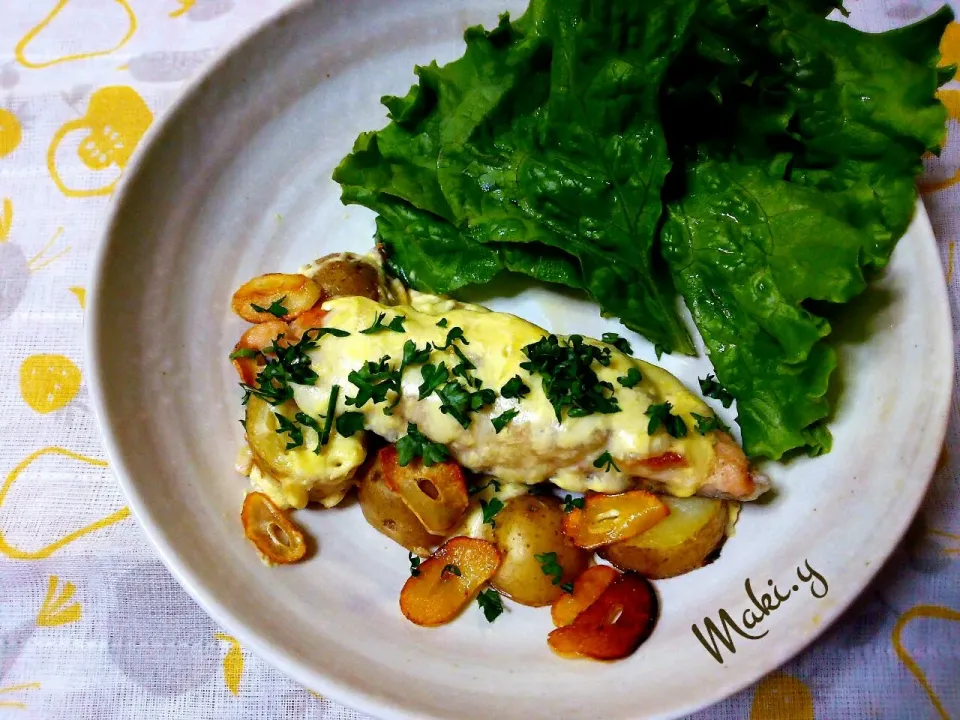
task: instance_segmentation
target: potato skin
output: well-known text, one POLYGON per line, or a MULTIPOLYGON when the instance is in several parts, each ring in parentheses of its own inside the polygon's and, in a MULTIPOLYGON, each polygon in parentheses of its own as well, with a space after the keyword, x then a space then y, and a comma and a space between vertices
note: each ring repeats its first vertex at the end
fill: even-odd
POLYGON ((680 498, 662 497, 663 502, 671 508, 671 515, 650 530, 627 540, 612 544, 599 550, 599 555, 622 570, 631 570, 652 579, 664 579, 678 576, 703 566, 706 559, 724 539, 729 514, 727 502, 708 498, 680 498))
POLYGON ((564 592, 559 584, 572 581, 587 568, 591 554, 573 545, 562 532, 563 512, 560 501, 556 497, 527 495, 510 499, 495 517, 494 540, 502 555, 502 563, 490 583, 497 589, 521 604, 537 607, 551 604, 564 592), (553 576, 544 574, 541 563, 535 555, 556 552, 558 563, 564 570, 560 583, 553 584, 553 576))
POLYGON ((377 301, 381 301, 380 280, 378 269, 368 261, 354 255, 345 253, 326 257, 320 261, 312 279, 320 287, 322 300, 350 296, 361 296, 377 301))
POLYGON ((430 549, 440 543, 443 538, 430 534, 415 515, 406 505, 398 494, 387 486, 378 459, 378 454, 374 454, 368 462, 359 469, 355 477, 358 481, 358 497, 362 512, 368 523, 380 532, 412 552, 422 556, 430 555, 430 549))

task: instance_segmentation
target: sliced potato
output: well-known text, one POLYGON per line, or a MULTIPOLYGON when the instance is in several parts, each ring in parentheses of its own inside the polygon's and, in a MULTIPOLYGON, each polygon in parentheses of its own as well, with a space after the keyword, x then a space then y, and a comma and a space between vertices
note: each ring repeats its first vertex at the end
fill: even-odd
POLYGON ((599 551, 601 556, 622 569, 635 571, 647 577, 658 579, 673 577, 700 567, 725 536, 728 513, 728 502, 702 497, 676 498, 665 496, 660 499, 670 508, 669 516, 649 530, 630 539, 604 547, 599 551))
POLYGON ((625 657, 633 653, 651 633, 658 617, 658 604, 656 594, 649 582, 639 575, 627 572, 617 577, 592 604, 579 614, 571 624, 554 630, 548 635, 548 644, 553 651, 563 656, 578 656, 601 660, 613 660, 625 657))
POLYGON ((424 626, 434 626, 443 624, 453 619, 468 604, 479 589, 495 572, 500 561, 500 554, 495 545, 482 540, 464 537, 455 537, 446 542, 427 560, 418 566, 416 574, 407 579, 400 596, 400 607, 403 615, 416 624, 424 626))
POLYGON ((578 615, 590 606, 620 574, 617 570, 607 565, 596 565, 588 569, 579 576, 574 583, 573 592, 564 594, 553 603, 551 610, 551 617, 556 627, 562 627, 572 624, 578 615))
POLYGON ((590 554, 575 546, 564 534, 562 529, 564 515, 560 501, 556 497, 524 495, 510 499, 494 518, 495 524, 493 530, 494 539, 504 558, 491 584, 503 593, 522 604, 536 607, 550 604, 564 593, 561 585, 574 580, 587 568, 590 554), (559 567, 561 574, 547 574, 551 567, 559 567))
POLYGON ((427 466, 418 458, 405 466, 399 466, 397 449, 393 446, 386 446, 379 453, 379 460, 385 480, 389 488, 397 492, 403 501, 430 533, 444 535, 457 525, 469 503, 469 497, 462 468, 455 462, 449 461, 427 466))
POLYGON ((323 321, 327 313, 319 303, 295 319, 290 324, 290 328, 294 336, 299 339, 309 330, 323 327, 323 321))
POLYGON ((319 261, 312 277, 321 289, 324 299, 349 296, 361 296, 377 301, 381 300, 380 285, 380 275, 377 268, 369 261, 359 256, 347 253, 326 257, 319 261))
POLYGON ((246 537, 253 543, 264 558, 270 563, 283 564, 295 563, 304 557, 306 550, 304 535, 298 526, 264 494, 260 492, 251 492, 245 498, 241 513, 241 520, 246 537))
POLYGON ((647 530, 663 520, 669 513, 668 509, 654 494, 641 490, 635 490, 613 495, 590 493, 586 495, 584 507, 575 509, 564 517, 563 528, 565 533, 577 546, 587 549, 593 549, 629 538, 647 530))
POLYGON ((298 274, 269 273, 250 280, 239 288, 232 297, 231 306, 234 312, 248 322, 257 323, 279 319, 291 320, 313 307, 321 297, 320 287, 308 277, 298 274), (275 303, 284 310, 278 313, 271 312, 270 307, 275 303))
POLYGON ((435 547, 443 538, 430 534, 417 517, 407 506, 398 493, 388 487, 377 455, 358 472, 358 497, 364 517, 375 529, 409 550, 421 556, 430 555, 430 548, 435 547))
POLYGON ((280 320, 271 320, 254 325, 245 331, 236 345, 231 356, 231 360, 243 383, 254 387, 257 374, 262 368, 265 361, 262 353, 276 343, 283 345, 291 338, 291 329, 286 323, 280 320))

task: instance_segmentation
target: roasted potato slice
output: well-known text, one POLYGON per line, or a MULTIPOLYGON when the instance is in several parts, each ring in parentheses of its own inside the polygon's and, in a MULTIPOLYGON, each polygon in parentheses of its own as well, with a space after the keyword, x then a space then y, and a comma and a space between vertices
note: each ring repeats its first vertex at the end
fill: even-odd
POLYGON ((548 635, 548 645, 557 653, 564 656, 578 656, 601 660, 613 660, 625 657, 633 653, 651 633, 658 615, 658 604, 655 592, 647 579, 633 573, 624 573, 615 579, 589 607, 579 614, 571 624, 554 630, 548 635))
POLYGON ((551 609, 551 617, 556 627, 562 627, 572 624, 578 615, 592 604, 620 574, 617 570, 607 565, 596 565, 583 572, 574 582, 572 593, 565 593, 554 602, 551 609))
POLYGON ((323 321, 327 313, 319 304, 305 312, 290 322, 290 328, 294 336, 298 339, 302 338, 305 332, 312 329, 323 327, 323 321))
POLYGON ((589 554, 572 543, 563 533, 564 514, 560 501, 554 497, 525 495, 509 499, 494 519, 493 537, 504 559, 491 583, 494 587, 521 604, 538 607, 550 604, 564 593, 561 585, 572 582, 589 564, 589 554))
POLYGON ((262 492, 251 492, 245 498, 241 513, 241 520, 246 537, 253 543, 264 558, 270 563, 287 564, 298 562, 306 554, 306 545, 303 533, 298 526, 262 492))
POLYGON ((320 259, 311 277, 320 287, 324 299, 351 296, 361 296, 377 301, 381 301, 380 282, 380 273, 372 263, 362 257, 349 253, 343 253, 320 259))
POLYGON ((471 600, 483 584, 487 582, 497 569, 500 561, 500 554, 495 545, 486 541, 467 537, 456 537, 449 540, 428 559, 418 566, 416 574, 407 579, 400 596, 400 608, 405 617, 416 624, 424 626, 434 626, 443 624, 453 619, 471 600))
POLYGON ((435 547, 443 538, 430 534, 417 517, 407 506, 398 493, 390 488, 385 481, 378 454, 359 471, 358 496, 361 509, 365 518, 375 529, 409 550, 421 556, 430 555, 430 548, 435 547))
POLYGON ((279 319, 290 321, 313 307, 321 297, 320 287, 312 279, 300 274, 269 273, 255 278, 242 285, 233 295, 231 305, 234 312, 248 322, 257 323, 279 319), (276 303, 276 313, 269 310, 276 303))
POLYGON ((449 461, 427 466, 418 458, 405 466, 399 466, 397 451, 394 446, 388 446, 380 450, 379 460, 385 480, 389 488, 398 493, 405 504, 419 519, 428 532, 438 535, 445 535, 457 524, 469 504, 469 497, 462 468, 455 462, 449 461))
POLYGON ((654 494, 641 490, 635 490, 614 495, 586 494, 584 509, 576 508, 564 517, 563 530, 577 546, 587 549, 593 549, 632 537, 654 526, 670 513, 667 508, 654 494))
POLYGON ((627 540, 604 547, 599 552, 601 556, 621 569, 632 570, 652 579, 662 579, 676 576, 701 567, 705 560, 724 538, 728 519, 728 503, 721 500, 700 497, 678 498, 665 496, 660 499, 670 510, 669 516, 652 528, 627 540))
POLYGON ((264 360, 262 353, 276 343, 283 345, 292 335, 290 327, 284 322, 280 320, 272 320, 253 325, 244 332, 231 354, 231 360, 243 383, 251 386, 255 385, 256 375, 263 366, 264 360))

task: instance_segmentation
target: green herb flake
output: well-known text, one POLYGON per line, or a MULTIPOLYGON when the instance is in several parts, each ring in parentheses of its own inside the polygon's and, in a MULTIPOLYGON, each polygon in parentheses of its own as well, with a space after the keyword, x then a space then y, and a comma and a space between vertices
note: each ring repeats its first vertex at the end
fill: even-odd
POLYGON ((632 349, 628 340, 615 333, 608 332, 602 334, 601 340, 605 343, 613 346, 626 355, 632 355, 633 353, 632 349))
POLYGON ((403 324, 406 318, 402 315, 395 315, 388 324, 383 324, 387 314, 381 312, 376 315, 374 322, 370 327, 360 331, 363 334, 374 334, 388 330, 399 333, 406 332, 403 324))
POLYGON ((334 417, 338 398, 340 390, 340 386, 336 384, 332 387, 328 403, 327 413, 325 417, 325 422, 320 437, 320 445, 326 445, 328 441, 334 422, 334 417))
POLYGON ((640 383, 643 379, 640 370, 635 367, 630 367, 625 376, 621 376, 617 378, 618 383, 622 386, 629 389, 634 387, 640 383))
POLYGON ((651 405, 645 413, 650 419, 648 423, 647 433, 652 436, 662 425, 668 434, 675 438, 686 437, 688 429, 682 417, 671 414, 672 406, 668 401, 663 403, 651 405))
POLYGON ((477 596, 478 605, 483 612, 486 619, 489 623, 493 622, 502 614, 504 610, 500 594, 494 588, 490 588, 481 592, 477 596))
POLYGON ((355 433, 364 431, 364 415, 359 412, 354 412, 345 412, 338 416, 336 420, 336 429, 338 434, 345 438, 352 437, 355 433))
POLYGON ((422 561, 422 560, 419 556, 412 552, 408 552, 408 558, 410 565, 410 574, 412 577, 416 577, 420 575, 419 567, 422 561))
POLYGON ((493 488, 494 492, 499 492, 501 488, 501 484, 496 478, 490 478, 487 483, 469 488, 469 495, 474 495, 484 490, 489 487, 493 488))
POLYGON ((566 494, 563 500, 563 510, 565 513, 569 513, 576 509, 583 509, 585 506, 585 499, 581 497, 574 498, 571 494, 566 494))
POLYGON ((735 398, 726 389, 722 387, 713 374, 709 374, 704 378, 698 378, 701 391, 704 395, 720 401, 724 408, 729 408, 735 398))
POLYGON ((258 351, 248 348, 238 348, 230 353, 229 358, 230 360, 234 360, 244 358, 253 358, 258 355, 258 351))
POLYGON ((569 593, 573 593, 574 589, 574 585, 573 582, 565 582, 560 585, 560 587, 564 592, 569 593))
POLYGON ((522 398, 530 392, 530 388, 525 384, 519 375, 515 375, 503 385, 500 391, 500 395, 504 398, 511 399, 515 398, 518 399, 522 398))
POLYGON ((504 503, 498 498, 493 498, 488 501, 481 499, 480 504, 482 512, 482 520, 483 524, 489 524, 495 528, 496 526, 495 516, 504 508, 504 503))
POLYGON ((304 442, 303 434, 301 427, 282 414, 278 413, 274 413, 278 423, 277 434, 281 434, 288 433, 290 438, 285 449, 290 450, 302 446, 304 442))
POLYGON ((609 452, 604 452, 593 462, 593 466, 597 468, 602 468, 606 472, 610 472, 612 467, 617 472, 621 472, 620 468, 615 463, 612 456, 609 452))
POLYGON ((438 365, 427 363, 421 369, 421 376, 423 381, 418 389, 418 399, 423 400, 428 397, 448 380, 449 376, 449 372, 445 363, 442 362, 438 365))
POLYGON ((435 324, 437 325, 435 326, 442 328, 446 328, 448 324, 448 322, 447 318, 443 318, 435 324))
POLYGON ((461 577, 462 573, 460 569, 457 565, 453 564, 446 564, 441 571, 440 578, 443 579, 448 574, 455 575, 453 576, 461 577))
POLYGON ((427 437, 420 432, 417 425, 413 423, 408 423, 407 434, 397 440, 396 447, 398 454, 398 463, 401 467, 405 467, 417 457, 422 458, 424 465, 428 467, 449 460, 449 452, 444 445, 430 441, 427 437))
POLYGON ((495 430, 496 434, 499 434, 514 418, 520 414, 518 410, 514 409, 510 409, 495 417, 491 418, 491 422, 495 430))
POLYGON ((557 552, 549 552, 534 555, 535 559, 540 563, 542 571, 544 575, 553 577, 552 584, 560 586, 564 570, 558 561, 557 552))
POLYGON ((286 300, 286 295, 272 302, 269 307, 265 308, 251 302, 251 307, 255 312, 262 313, 268 313, 278 318, 283 318, 288 312, 287 308, 284 307, 282 303, 286 300))
POLYGON ((314 451, 318 456, 321 452, 322 445, 320 441, 322 430, 318 422, 312 417, 302 412, 298 412, 295 416, 296 421, 303 426, 309 427, 317 433, 318 441, 314 451))

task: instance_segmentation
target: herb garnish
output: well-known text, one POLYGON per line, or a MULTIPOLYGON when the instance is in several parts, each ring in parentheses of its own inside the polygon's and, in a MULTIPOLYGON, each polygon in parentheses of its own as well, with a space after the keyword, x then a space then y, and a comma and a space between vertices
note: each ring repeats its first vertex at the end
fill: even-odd
POLYGON ((593 462, 593 466, 597 468, 603 468, 605 472, 610 472, 611 468, 615 469, 617 472, 621 472, 620 468, 615 463, 610 453, 607 451, 602 454, 593 462))
POLYGON ((441 362, 438 366, 429 362, 421 367, 421 376, 423 380, 418 389, 418 399, 422 400, 426 398, 447 381, 449 373, 445 363, 441 362))
POLYGON ((604 366, 610 365, 610 348, 600 348, 583 342, 582 336, 574 335, 561 342, 554 334, 522 348, 529 361, 520 364, 521 368, 541 376, 544 392, 554 408, 558 421, 562 421, 562 412, 566 407, 568 417, 581 417, 596 413, 615 413, 620 411, 611 383, 600 380, 591 366, 594 361, 604 366))
POLYGON ((340 386, 336 384, 332 386, 328 402, 327 412, 323 429, 320 435, 320 445, 324 445, 328 442, 331 430, 333 426, 336 407, 340 390, 340 386))
POLYGON ((442 328, 446 328, 448 324, 448 322, 447 318, 443 318, 435 324, 437 325, 435 326, 442 328))
POLYGON ((553 576, 552 585, 558 585, 561 583, 563 574, 563 567, 559 564, 556 552, 549 552, 535 555, 535 559, 541 564, 541 569, 544 575, 553 576))
POLYGON ((503 385, 500 391, 501 396, 508 399, 515 398, 520 399, 529 393, 530 389, 522 380, 519 375, 515 375, 503 385))
POLYGON ((563 498, 563 510, 565 513, 569 513, 575 509, 583 509, 585 506, 585 499, 582 497, 575 498, 568 494, 563 498))
POLYGON ((574 589, 574 583, 569 581, 568 582, 561 584, 560 587, 563 591, 569 593, 573 593, 574 589))
POLYGON ((258 353, 258 351, 248 348, 238 348, 230 353, 229 358, 231 360, 239 359, 244 358, 254 358, 258 353))
POLYGON ((251 307, 255 312, 262 313, 268 313, 278 318, 284 317, 289 311, 281 304, 286 300, 286 295, 272 302, 269 307, 265 308, 251 302, 251 307))
POLYGON ((482 512, 483 524, 489 524, 495 528, 496 526, 495 516, 504 508, 504 504, 499 498, 493 498, 489 501, 479 500, 482 512))
POLYGON ((496 403, 496 393, 490 389, 482 389, 473 393, 462 387, 457 381, 452 381, 436 389, 435 393, 441 400, 441 413, 450 415, 465 429, 469 427, 471 423, 470 413, 478 411, 484 407, 496 403))
POLYGON ((704 435, 713 430, 723 430, 726 428, 717 416, 702 416, 692 411, 691 415, 697 423, 696 429, 699 434, 704 435))
POLYGON ((405 316, 399 315, 394 316, 388 324, 384 324, 383 321, 386 317, 386 313, 377 313, 373 325, 359 332, 362 334, 374 334, 382 331, 389 330, 402 334, 405 330, 403 324, 405 320, 405 316))
POLYGON ((494 478, 490 478, 486 484, 479 486, 473 487, 469 489, 469 495, 473 495, 478 493, 489 487, 493 487, 495 492, 499 492, 501 488, 501 484, 498 480, 494 478))
POLYGON ((284 450, 290 450, 303 445, 304 441, 302 430, 298 425, 285 416, 279 413, 274 413, 279 426, 276 430, 277 434, 289 433, 290 438, 284 450))
POLYGON ((458 577, 461 577, 462 575, 460 568, 454 564, 447 564, 441 571, 440 578, 443 579, 446 574, 449 573, 458 577))
POLYGON ((607 332, 602 334, 601 340, 605 343, 614 346, 623 353, 628 355, 632 355, 632 349, 627 339, 620 336, 616 333, 607 332))
POLYGON ((668 401, 661 404, 655 404, 650 406, 645 413, 650 419, 648 423, 647 433, 651 436, 662 425, 669 435, 675 438, 680 438, 687 435, 688 429, 682 417, 671 414, 672 406, 668 401))
POLYGON ((511 409, 495 417, 491 418, 491 421, 496 433, 499 434, 519 413, 519 411, 515 409, 511 409))
POLYGON ((477 601, 479 606, 482 610, 487 621, 490 623, 494 622, 503 612, 503 606, 500 594, 493 587, 481 592, 477 596, 477 601))
POLYGON ((642 373, 635 367, 630 367, 625 376, 619 376, 617 379, 618 383, 622 386, 629 389, 634 387, 642 381, 642 373))
POLYGON ((302 412, 298 412, 295 416, 296 421, 303 425, 311 428, 318 434, 318 442, 316 447, 313 452, 318 455, 321 453, 322 444, 319 440, 322 434, 322 430, 317 421, 312 417, 302 412))
POLYGON ((410 563, 410 572, 411 576, 416 577, 420 575, 419 567, 422 561, 422 560, 419 556, 412 552, 408 552, 408 559, 410 563))
POLYGON ((348 375, 348 380, 359 389, 355 397, 346 399, 345 404, 349 406, 362 407, 370 400, 375 404, 385 401, 387 393, 395 387, 394 377, 389 364, 389 356, 383 356, 377 362, 367 361, 359 370, 351 371, 348 375))
POLYGON ((350 437, 357 432, 363 431, 364 427, 364 417, 362 413, 358 412, 344 412, 336 418, 336 429, 338 434, 345 438, 350 437))
POLYGON ((704 378, 698 378, 701 390, 705 396, 719 400, 725 408, 729 408, 733 402, 734 398, 716 379, 713 374, 709 374, 704 378))
POLYGON ((445 446, 431 441, 419 431, 417 425, 413 423, 408 423, 407 434, 397 440, 396 447, 398 454, 398 464, 402 467, 406 466, 417 457, 421 457, 425 466, 429 467, 435 464, 444 462, 449 459, 449 452, 445 446))

